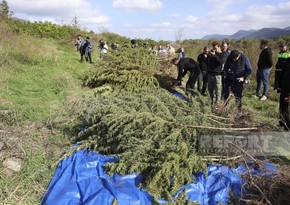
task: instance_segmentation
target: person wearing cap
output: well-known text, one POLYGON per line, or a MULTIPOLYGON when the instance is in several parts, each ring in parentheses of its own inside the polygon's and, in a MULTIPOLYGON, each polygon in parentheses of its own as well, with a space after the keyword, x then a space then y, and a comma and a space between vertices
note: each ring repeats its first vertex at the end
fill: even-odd
POLYGON ((277 58, 278 58, 277 62, 275 66, 275 80, 274 89, 277 90, 278 93, 280 93, 281 89, 282 74, 285 68, 287 61, 290 57, 290 53, 288 52, 288 48, 286 42, 282 42, 279 44, 279 48, 280 50, 278 54, 277 53, 277 58))
POLYGON ((238 105, 238 108, 241 112, 242 104, 242 98, 243 86, 245 82, 249 76, 252 72, 252 67, 248 58, 248 57, 237 50, 233 50, 228 57, 224 67, 225 79, 225 99, 229 98, 230 93, 233 93, 236 99, 236 101, 238 105))
POLYGON ((262 86, 263 84, 263 90, 262 97, 259 99, 263 101, 266 100, 267 100, 268 90, 269 90, 269 86, 268 79, 269 81, 270 70, 273 65, 272 53, 271 48, 268 47, 268 41, 266 40, 261 40, 260 42, 260 46, 261 52, 259 56, 258 63, 257 62, 258 67, 256 75, 257 86, 256 89, 256 96, 259 97, 262 86))
POLYGON ((200 68, 197 62, 191 58, 184 58, 178 59, 178 57, 172 60, 172 63, 177 66, 178 70, 178 75, 177 80, 175 84, 176 84, 180 85, 181 83, 182 78, 188 73, 186 72, 190 72, 190 75, 186 84, 186 93, 187 95, 192 94, 190 95, 194 96, 194 86, 200 73, 200 68))

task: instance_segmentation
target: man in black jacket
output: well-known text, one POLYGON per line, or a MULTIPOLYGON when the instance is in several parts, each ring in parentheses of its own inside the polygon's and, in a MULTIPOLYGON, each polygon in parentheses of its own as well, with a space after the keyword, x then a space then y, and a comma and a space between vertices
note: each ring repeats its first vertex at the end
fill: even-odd
POLYGON ((263 84, 263 87, 264 85, 262 97, 261 96, 260 100, 267 100, 267 96, 269 88, 269 84, 268 81, 270 73, 270 70, 273 65, 272 52, 270 48, 268 46, 268 41, 266 40, 261 40, 260 45, 260 49, 262 50, 259 56, 257 73, 256 74, 257 85, 256 92, 256 96, 259 96, 263 84))
POLYGON ((274 89, 276 89, 278 93, 281 91, 281 82, 283 77, 283 73, 289 58, 290 58, 290 54, 288 51, 288 47, 286 43, 287 42, 283 42, 279 44, 280 51, 279 52, 277 55, 278 59, 275 68, 275 80, 274 89))
POLYGON ((209 47, 205 46, 203 50, 203 53, 199 54, 198 58, 197 59, 198 62, 201 70, 201 72, 198 78, 197 87, 198 91, 203 95, 205 95, 206 90, 207 86, 207 57, 210 50, 209 47))
POLYGON ((284 130, 290 130, 290 123, 289 110, 290 92, 290 58, 288 58, 285 68, 281 74, 281 76, 282 74, 280 88, 281 86, 280 99, 279 109, 280 113, 280 125, 286 129, 284 130))
POLYGON ((178 82, 180 83, 182 79, 186 74, 189 70, 190 74, 190 75, 186 84, 186 93, 188 94, 190 93, 193 97, 194 95, 194 86, 198 77, 200 73, 200 68, 197 62, 195 61, 191 58, 185 58, 177 59, 179 58, 174 58, 172 61, 173 64, 177 66, 178 70, 178 74, 177 81, 178 82))
POLYGON ((232 50, 234 51, 231 51, 230 55, 227 60, 224 67, 225 75, 225 98, 226 100, 229 96, 230 92, 231 92, 235 95, 237 103, 238 103, 238 109, 241 110, 242 106, 242 98, 243 86, 246 79, 248 78, 252 71, 252 67, 248 58, 237 50, 232 50))
POLYGON ((208 84, 208 89, 210 96, 211 100, 211 104, 212 106, 216 106, 220 103, 222 90, 222 53, 220 43, 216 41, 215 40, 212 44, 212 48, 209 53, 207 60, 207 64, 208 84))

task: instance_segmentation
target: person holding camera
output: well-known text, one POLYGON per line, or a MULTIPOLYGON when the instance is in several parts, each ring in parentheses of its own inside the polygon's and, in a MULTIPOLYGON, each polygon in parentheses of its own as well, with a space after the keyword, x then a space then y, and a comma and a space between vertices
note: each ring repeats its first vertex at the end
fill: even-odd
POLYGON ((242 98, 243 86, 245 83, 247 79, 252 72, 252 67, 249 60, 246 55, 245 55, 241 53, 237 50, 233 50, 228 57, 224 67, 225 77, 225 99, 227 100, 231 92, 232 93, 233 93, 236 99, 236 101, 238 105, 238 108, 241 112, 242 104, 242 98))
POLYGON ((208 90, 211 100, 211 105, 216 107, 217 109, 221 100, 222 84, 222 74, 221 76, 222 68, 222 55, 220 43, 218 41, 214 41, 212 44, 212 48, 208 54, 207 60, 207 64, 208 84, 208 90))

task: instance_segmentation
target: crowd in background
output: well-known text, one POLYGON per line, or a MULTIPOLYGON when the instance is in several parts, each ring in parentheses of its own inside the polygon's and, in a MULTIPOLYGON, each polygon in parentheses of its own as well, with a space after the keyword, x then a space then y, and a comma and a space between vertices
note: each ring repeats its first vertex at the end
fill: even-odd
MULTIPOLYGON (((202 95, 207 95, 208 92, 211 100, 212 109, 219 109, 222 100, 223 102, 223 107, 227 105, 231 96, 235 97, 238 109, 241 113, 242 107, 243 88, 245 84, 248 84, 248 79, 252 72, 252 66, 247 56, 238 50, 230 50, 228 42, 224 41, 222 42, 214 41, 211 48, 207 46, 203 47, 203 52, 199 54, 196 61, 192 58, 188 57, 181 58, 177 57, 172 60, 172 63, 178 67, 178 76, 175 85, 181 85, 182 78, 189 72, 188 79, 186 83, 186 94, 194 96, 194 89, 196 82, 198 91, 202 95)), ((290 54, 286 43, 282 42, 279 46, 280 50, 278 54, 278 59, 275 68, 275 84, 274 88, 280 95, 279 105, 280 119, 279 124, 286 129, 289 130, 290 126, 289 109, 290 83, 290 54)), ((256 79, 257 85, 253 97, 262 101, 268 100, 270 69, 274 67, 272 50, 268 45, 268 40, 260 40, 260 50, 261 50, 257 64, 256 79)))

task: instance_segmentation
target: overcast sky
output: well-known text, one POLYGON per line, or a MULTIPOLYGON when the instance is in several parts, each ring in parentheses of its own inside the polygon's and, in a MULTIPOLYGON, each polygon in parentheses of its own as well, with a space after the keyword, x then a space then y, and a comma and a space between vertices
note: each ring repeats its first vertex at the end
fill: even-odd
POLYGON ((271 27, 284 28, 290 26, 290 1, 284 0, 205 0, 203 1, 187 0, 87 0, 7 0, 10 10, 14 12, 12 16, 32 21, 49 21, 59 24, 70 24, 75 15, 82 29, 91 30, 97 33, 103 30, 107 30, 130 38, 150 38, 156 40, 177 40, 177 33, 181 34, 182 39, 198 39, 209 34, 232 34, 239 30, 260 29, 266 27, 271 27))

